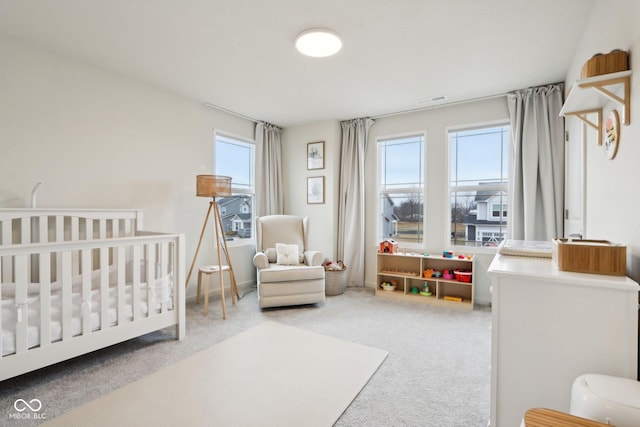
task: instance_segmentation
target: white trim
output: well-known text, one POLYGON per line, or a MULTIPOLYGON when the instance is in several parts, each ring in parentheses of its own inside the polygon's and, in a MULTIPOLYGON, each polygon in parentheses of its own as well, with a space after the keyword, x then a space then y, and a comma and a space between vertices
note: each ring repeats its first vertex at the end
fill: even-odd
MULTIPOLYGON (((443 229, 444 248, 462 250, 469 252, 486 253, 495 252, 495 249, 491 250, 483 247, 460 245, 451 245, 451 193, 452 189, 451 182, 451 156, 450 133, 470 130, 506 126, 510 126, 510 119, 506 118, 487 121, 456 125, 452 125, 445 127, 445 148, 447 155, 447 164, 444 170, 445 175, 444 179, 447 189, 444 196, 445 199, 443 204, 445 211, 444 217, 445 221, 443 229)), ((508 184, 496 184, 494 185, 487 185, 485 189, 494 190, 501 190, 508 191, 508 184)), ((478 186, 456 186, 457 191, 469 191, 476 190, 478 186)), ((511 145, 507 145, 511 151, 511 145)), ((511 136, 511 128, 509 132, 511 136)), ((508 174, 509 170, 507 170, 507 178, 508 174)))
POLYGON ((419 193, 415 187, 402 187, 391 189, 381 189, 381 168, 380 143, 411 137, 422 137, 423 141, 423 160, 422 183, 422 199, 423 207, 422 234, 421 243, 417 243, 399 242, 400 247, 412 249, 422 249, 426 248, 427 228, 425 221, 426 217, 426 206, 428 198, 427 189, 427 162, 428 158, 427 153, 428 149, 427 130, 418 130, 411 132, 406 132, 389 135, 379 136, 375 138, 376 146, 376 174, 377 178, 376 185, 376 239, 380 239, 386 237, 380 235, 383 226, 382 222, 383 214, 380 210, 380 194, 403 193, 419 193))

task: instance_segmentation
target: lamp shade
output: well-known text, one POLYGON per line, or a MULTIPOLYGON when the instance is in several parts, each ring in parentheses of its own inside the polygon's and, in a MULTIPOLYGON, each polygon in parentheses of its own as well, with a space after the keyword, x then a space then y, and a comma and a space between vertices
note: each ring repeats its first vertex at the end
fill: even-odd
POLYGON ((196 195, 202 197, 226 197, 231 196, 231 177, 216 175, 197 175, 196 190, 196 195))

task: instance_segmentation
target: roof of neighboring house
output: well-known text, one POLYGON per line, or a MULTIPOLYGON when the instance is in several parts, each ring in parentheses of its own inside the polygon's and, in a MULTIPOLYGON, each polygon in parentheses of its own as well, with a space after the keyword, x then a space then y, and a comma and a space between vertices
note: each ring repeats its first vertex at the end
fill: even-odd
MULTIPOLYGON (((478 202, 482 202, 486 201, 492 197, 497 195, 503 190, 496 189, 492 189, 490 190, 480 190, 476 191, 476 195, 475 196, 474 201, 478 202)), ((480 186, 485 185, 496 185, 495 183, 489 182, 480 182, 479 184, 480 186)))
POLYGON ((498 190, 480 190, 476 192, 476 193, 474 201, 478 202, 482 202, 487 200, 498 193, 498 190))
POLYGON ((240 219, 244 221, 248 221, 251 220, 251 214, 247 213, 243 214, 244 213, 230 213, 226 215, 221 215, 221 218, 223 221, 236 218, 240 219))
POLYGON ((464 217, 464 218, 462 222, 464 225, 500 225, 500 221, 496 220, 478 220, 476 214, 469 214, 464 217))
POLYGON ((226 197, 219 199, 218 204, 221 206, 244 203, 251 197, 249 196, 236 196, 232 197, 226 197))

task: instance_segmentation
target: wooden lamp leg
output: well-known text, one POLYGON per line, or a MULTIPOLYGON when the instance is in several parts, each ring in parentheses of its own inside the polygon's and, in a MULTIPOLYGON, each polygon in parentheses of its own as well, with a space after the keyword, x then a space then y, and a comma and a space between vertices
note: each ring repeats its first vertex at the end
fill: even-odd
POLYGON ((210 203, 203 225, 202 229, 197 246, 190 268, 186 279, 185 288, 187 288, 189 283, 190 278, 199 252, 202 241, 214 202, 210 202, 210 203))
POLYGON ((224 277, 222 265, 221 250, 220 238, 224 239, 224 235, 221 224, 220 219, 218 205, 216 201, 211 202, 215 205, 214 213, 215 233, 217 251, 218 265, 220 285, 221 297, 223 313, 223 319, 226 319, 226 306, 224 290, 224 277))
POLYGON ((220 232, 223 237, 222 240, 222 244, 227 264, 229 266, 230 276, 230 287, 232 295, 232 302, 234 305, 237 297, 239 300, 239 294, 232 265, 227 246, 226 239, 224 239, 224 232, 221 219, 217 206, 214 214, 216 217, 216 221, 220 228, 220 232))

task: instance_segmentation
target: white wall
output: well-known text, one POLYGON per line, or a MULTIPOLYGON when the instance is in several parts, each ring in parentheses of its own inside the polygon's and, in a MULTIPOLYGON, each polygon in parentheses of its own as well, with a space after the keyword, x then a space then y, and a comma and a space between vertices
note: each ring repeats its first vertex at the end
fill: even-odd
MULTIPOLYGON (((636 88, 640 87, 640 29, 637 23, 640 12, 640 3, 636 0, 610 0, 597 2, 572 62, 566 78, 567 87, 571 86, 580 75, 580 70, 583 64, 596 53, 607 53, 614 49, 630 50, 630 68, 634 71, 631 78, 631 118, 629 126, 621 126, 620 137, 620 144, 616 158, 610 161, 604 157, 602 149, 596 142, 596 131, 588 127, 586 150, 586 228, 585 238, 596 239, 604 239, 626 244, 628 254, 628 273, 635 281, 640 281, 640 229, 637 225, 637 220, 640 209, 640 198, 637 194, 636 188, 640 178, 640 93, 636 88)), ((616 104, 610 104, 605 107, 605 115, 609 108, 614 108, 616 104)), ((566 191, 577 191, 568 187, 566 191)), ((620 114, 622 108, 617 107, 620 114)))
POLYGON ((289 214, 309 217, 309 245, 311 249, 321 251, 326 258, 335 259, 337 235, 337 194, 339 182, 340 132, 340 124, 336 121, 323 121, 295 127, 284 129, 282 137, 283 149, 283 178, 285 185, 285 213, 289 214), (307 204, 307 177, 325 176, 325 204, 307 204), (307 170, 306 156, 308 143, 324 141, 325 153, 325 165, 324 169, 307 170))
MULTIPOLYGON (((0 153, 0 207, 27 207, 30 203, 31 190, 38 180, 44 182, 37 193, 37 206, 44 208, 141 208, 145 215, 145 230, 177 232, 186 234, 186 257, 190 265, 209 201, 195 196, 195 176, 200 173, 212 173, 213 128, 253 138, 254 123, 206 107, 194 101, 174 95, 139 81, 41 50, 6 37, 0 37, 0 153)), ((248 245, 230 250, 239 285, 255 283, 255 271, 251 262, 254 248, 248 245)), ((208 264, 214 259, 212 235, 208 233, 196 265, 208 264)), ((193 297, 196 288, 192 283, 186 293, 193 297)))

